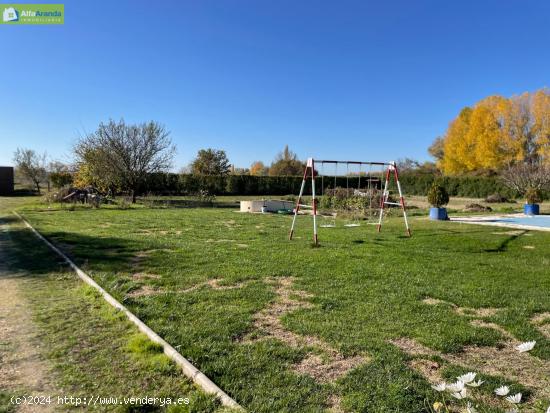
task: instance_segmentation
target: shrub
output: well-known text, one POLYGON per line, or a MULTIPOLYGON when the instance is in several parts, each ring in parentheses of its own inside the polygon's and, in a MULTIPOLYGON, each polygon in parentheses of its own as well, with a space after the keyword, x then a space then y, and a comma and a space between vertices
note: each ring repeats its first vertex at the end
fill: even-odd
POLYGON ((537 204, 541 202, 543 198, 541 190, 531 187, 526 190, 525 195, 525 199, 526 197, 527 204, 537 204))
POLYGON ((447 191, 443 185, 434 182, 428 192, 428 202, 434 207, 440 208, 448 204, 449 200, 449 196, 447 191))
POLYGON ((125 196, 126 197, 122 197, 117 203, 119 209, 125 210, 130 209, 131 205, 131 200, 129 199, 125 196))
POLYGON ((509 200, 506 196, 502 195, 499 193, 495 193, 490 195, 485 198, 485 202, 490 203, 505 203, 509 202, 509 200))
POLYGON ((469 212, 488 212, 492 211, 492 208, 487 206, 487 207, 480 204, 474 203, 470 204, 467 204, 464 209, 464 211, 469 212))
POLYGON ((73 177, 71 173, 67 172, 54 172, 50 173, 49 178, 55 188, 61 188, 73 184, 73 177))
POLYGON ((195 195, 196 199, 200 202, 203 203, 212 204, 215 200, 215 195, 206 190, 202 189, 204 190, 199 190, 195 195))
MULTIPOLYGON (((373 189, 360 191, 355 189, 349 189, 338 187, 334 189, 327 189, 322 197, 321 196, 319 205, 321 209, 330 210, 335 210, 345 212, 352 212, 360 214, 365 214, 374 209, 378 209, 380 204, 381 191, 377 189, 373 189)), ((389 197, 388 200, 392 201, 389 197)))

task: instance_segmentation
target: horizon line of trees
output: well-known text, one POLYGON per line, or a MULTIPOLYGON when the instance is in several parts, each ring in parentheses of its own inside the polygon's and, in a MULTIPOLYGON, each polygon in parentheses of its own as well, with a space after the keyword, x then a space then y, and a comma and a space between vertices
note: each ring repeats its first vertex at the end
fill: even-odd
MULTIPOLYGON (((519 174, 537 175, 528 186, 540 186, 540 175, 548 176, 550 167, 550 89, 544 88, 532 93, 528 92, 509 98, 496 95, 484 98, 471 107, 465 107, 450 123, 444 135, 435 139, 427 151, 436 161, 422 163, 410 158, 397 160, 399 171, 442 175, 497 175, 509 177, 519 174)), ((122 120, 100 123, 96 131, 79 139, 73 148, 75 164, 67 164, 57 161, 46 162, 47 156, 30 149, 18 148, 14 154, 17 174, 26 178, 40 194, 41 183, 60 187, 73 184, 78 187, 92 186, 105 193, 125 192, 130 193, 134 202, 137 189, 142 185, 148 174, 167 171, 172 167, 176 149, 165 127, 154 121, 133 125, 127 124, 122 120)), ((264 176, 300 176, 303 172, 306 163, 286 146, 277 154, 269 166, 260 161, 254 161, 249 168, 235 168, 230 162, 224 150, 209 148, 199 150, 193 161, 179 172, 200 175, 222 175, 234 174, 264 176)))
MULTIPOLYGON (((46 184, 49 192, 51 184, 57 188, 72 185, 80 188, 93 187, 101 192, 107 193, 128 192, 135 203, 138 189, 142 186, 149 175, 160 172, 168 172, 173 165, 176 148, 169 137, 170 133, 164 126, 154 121, 138 124, 128 124, 122 119, 117 122, 113 120, 99 125, 97 130, 79 139, 73 147, 74 163, 68 164, 55 160, 47 162, 47 153, 39 153, 29 148, 18 148, 13 155, 17 177, 26 179, 40 195, 42 185, 46 184)), ((225 151, 211 148, 199 150, 194 160, 179 172, 200 175, 217 175, 238 174, 290 176, 302 174, 306 164, 299 160, 296 154, 287 146, 277 155, 269 167, 258 161, 254 162, 249 169, 234 168, 230 163, 225 151)))

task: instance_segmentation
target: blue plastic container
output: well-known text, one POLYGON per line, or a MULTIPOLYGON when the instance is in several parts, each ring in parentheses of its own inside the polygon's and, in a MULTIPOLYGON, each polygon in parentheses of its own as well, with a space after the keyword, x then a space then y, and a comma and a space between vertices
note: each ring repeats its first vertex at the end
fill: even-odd
POLYGON ((430 210, 429 216, 430 220, 448 220, 448 217, 446 208, 442 208, 432 207, 430 210))
POLYGON ((539 215, 539 205, 537 204, 525 204, 524 207, 524 214, 527 215, 539 215))

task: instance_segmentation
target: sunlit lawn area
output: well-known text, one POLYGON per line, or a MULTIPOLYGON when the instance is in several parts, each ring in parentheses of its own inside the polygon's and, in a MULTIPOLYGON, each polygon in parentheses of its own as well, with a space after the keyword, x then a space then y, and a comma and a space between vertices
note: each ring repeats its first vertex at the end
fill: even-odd
POLYGON ((307 412, 328 409, 361 412, 424 412, 439 396, 429 385, 439 379, 453 380, 456 375, 473 370, 487 383, 477 391, 489 411, 504 411, 505 403, 490 396, 495 387, 505 384, 522 393, 530 409, 550 401, 550 344, 543 314, 550 312, 550 234, 443 222, 431 222, 423 217, 412 217, 413 238, 405 238, 402 220, 390 217, 379 235, 373 226, 320 228, 320 248, 311 246, 311 217, 300 216, 294 241, 287 240, 291 217, 273 214, 240 214, 231 208, 159 209, 141 208, 122 210, 114 208, 63 210, 41 206, 20 211, 36 228, 74 258, 86 271, 248 410, 256 412, 307 412), (537 340, 535 348, 527 354, 508 350, 515 342, 537 340))

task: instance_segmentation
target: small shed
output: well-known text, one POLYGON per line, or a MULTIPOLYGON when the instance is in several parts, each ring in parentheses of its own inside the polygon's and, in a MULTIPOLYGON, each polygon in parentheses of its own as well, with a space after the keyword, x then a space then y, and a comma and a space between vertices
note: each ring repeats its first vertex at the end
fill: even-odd
POLYGON ((14 190, 14 168, 10 167, 0 166, 0 195, 8 195, 13 194, 14 190))

